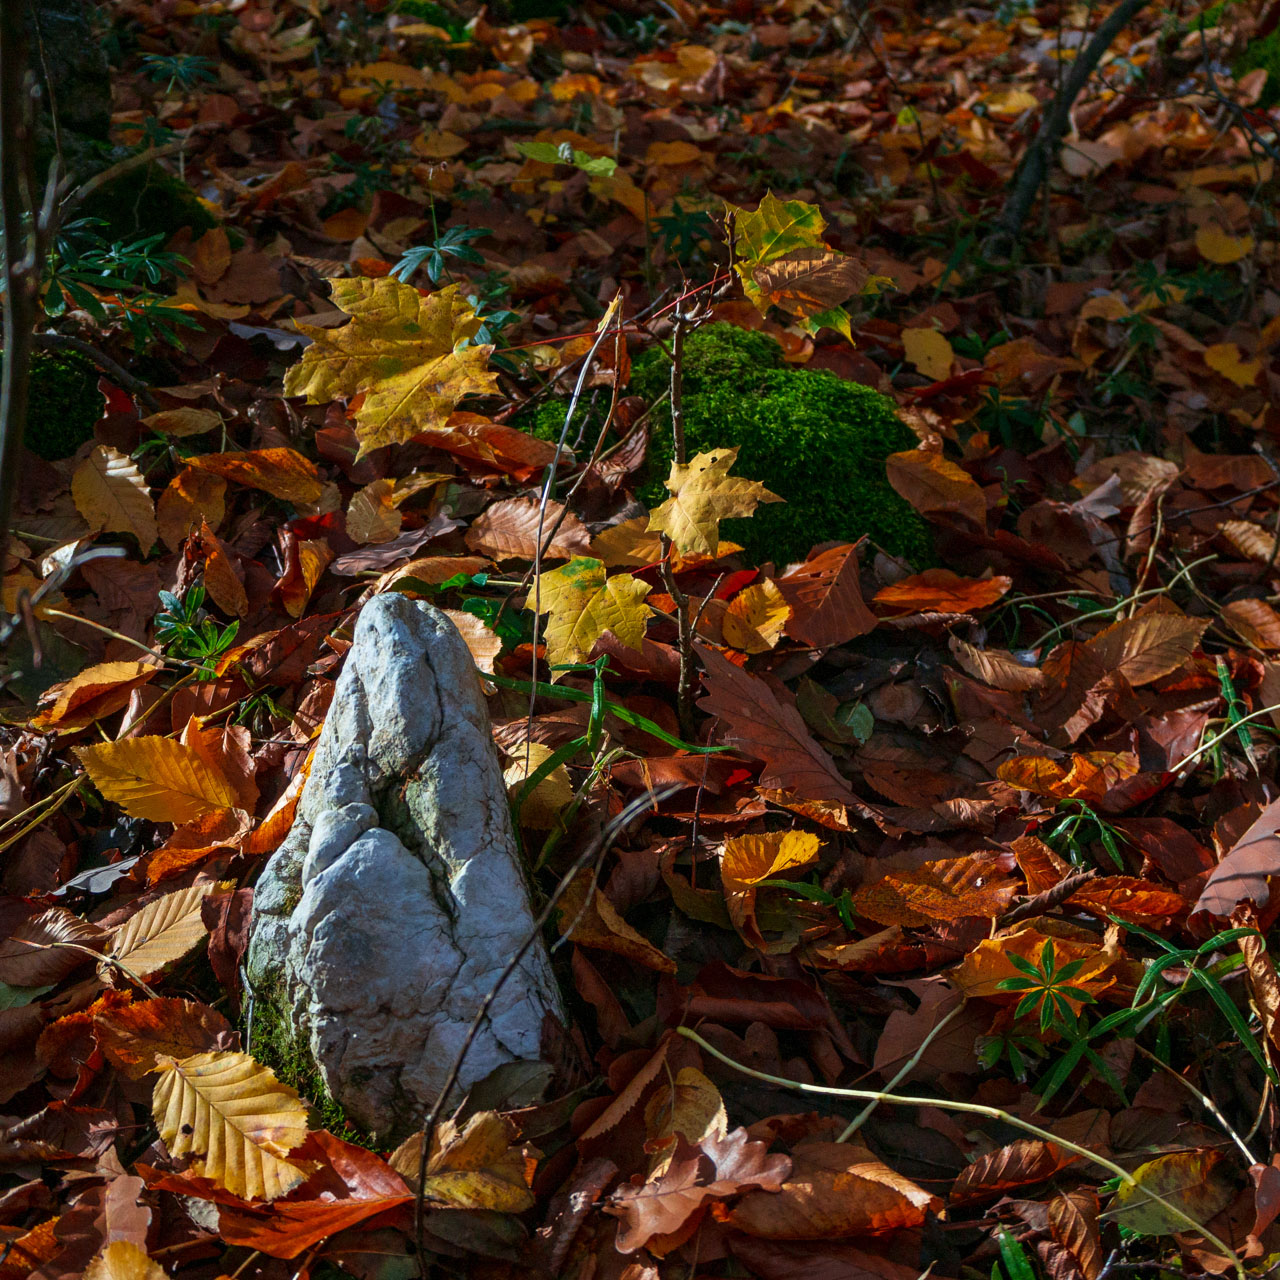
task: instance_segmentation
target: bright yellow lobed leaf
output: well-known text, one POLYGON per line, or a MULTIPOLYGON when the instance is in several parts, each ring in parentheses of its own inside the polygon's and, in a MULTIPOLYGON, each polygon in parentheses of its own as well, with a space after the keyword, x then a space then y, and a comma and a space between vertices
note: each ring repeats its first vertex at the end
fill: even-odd
POLYGON ((194 1171, 243 1199, 273 1200, 305 1180, 307 1169, 283 1159, 307 1137, 307 1108, 295 1091, 277 1080, 271 1070, 244 1053, 212 1052, 177 1060, 165 1057, 158 1059, 159 1078, 153 1092, 153 1113, 160 1135, 172 1156, 195 1155, 194 1171))
POLYGON ((639 652, 650 607, 642 602, 651 589, 649 585, 624 573, 608 577, 602 562, 588 557, 577 557, 562 568, 540 575, 533 594, 533 609, 549 615, 544 634, 550 663, 554 665, 585 660, 605 630, 611 631, 626 648, 639 652))
POLYGON ((333 304, 352 316, 351 322, 335 330, 299 324, 298 329, 314 341, 285 375, 284 389, 288 396, 304 395, 311 404, 364 395, 355 417, 361 456, 386 444, 406 441, 423 431, 444 429, 454 407, 464 396, 492 391, 497 379, 486 367, 491 345, 465 345, 479 329, 480 321, 454 285, 424 297, 415 289, 389 276, 383 278, 330 279, 333 304))
POLYGON ((236 796, 228 781, 190 749, 168 738, 146 736, 76 748, 76 753, 102 796, 119 804, 131 816, 179 825, 216 810, 235 807, 236 796))
POLYGON ((738 455, 737 447, 701 452, 685 465, 673 462, 666 486, 672 496, 650 514, 648 529, 666 533, 681 553, 699 552, 715 557, 719 548, 719 521, 726 518, 751 516, 759 503, 784 501, 757 481, 727 475, 738 455))
POLYGON ((901 335, 906 358, 921 374, 935 382, 944 380, 949 376, 955 356, 949 340, 940 332, 932 327, 904 328, 901 335))

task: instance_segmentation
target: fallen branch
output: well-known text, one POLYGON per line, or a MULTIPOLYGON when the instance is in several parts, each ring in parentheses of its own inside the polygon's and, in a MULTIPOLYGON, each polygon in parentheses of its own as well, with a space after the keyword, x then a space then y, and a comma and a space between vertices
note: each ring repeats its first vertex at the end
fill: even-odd
POLYGON ((1055 96, 1042 118, 1038 133, 1028 147, 1010 185, 1009 195, 998 224, 999 233, 1011 240, 1018 236, 1056 159, 1058 149, 1070 123, 1070 114, 1076 100, 1109 47, 1120 32, 1146 4, 1146 0, 1122 0, 1100 25, 1072 62, 1055 96))

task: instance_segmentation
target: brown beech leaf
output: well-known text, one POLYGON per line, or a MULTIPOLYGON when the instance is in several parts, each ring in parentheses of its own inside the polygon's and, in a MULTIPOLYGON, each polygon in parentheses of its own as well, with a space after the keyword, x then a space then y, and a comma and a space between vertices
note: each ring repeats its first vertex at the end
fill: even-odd
POLYGON ((301 454, 290 448, 278 447, 249 451, 200 455, 186 459, 187 466, 251 488, 259 489, 296 506, 312 506, 324 495, 325 486, 318 468, 301 454))
POLYGON ((673 1153, 658 1175, 644 1182, 624 1185, 615 1192, 609 1211, 624 1219, 617 1241, 618 1251, 631 1254, 642 1247, 661 1257, 687 1240, 702 1220, 709 1202, 756 1189, 768 1194, 781 1190, 792 1165, 787 1155, 769 1155, 766 1143, 750 1139, 745 1129, 739 1128, 723 1136, 708 1134, 697 1145, 678 1134, 673 1153))
POLYGON ((584 870, 575 877, 556 906, 559 931, 579 945, 612 952, 646 968, 662 973, 674 974, 676 967, 674 962, 626 922, 596 885, 589 870, 584 870))
POLYGON ((1104 1257, 1099 1225, 1099 1200, 1094 1192, 1085 1187, 1059 1195, 1049 1202, 1047 1209, 1049 1228, 1054 1240, 1071 1255, 1085 1280, 1096 1280, 1103 1269, 1104 1257))
POLYGON ((794 704, 783 704, 768 684, 738 667, 710 647, 696 645, 705 667, 704 684, 707 692, 698 705, 708 714, 719 717, 724 723, 726 740, 743 752, 765 763, 760 782, 764 787, 794 792, 801 798, 847 804, 855 802, 853 792, 828 755, 813 738, 794 704))
POLYGON ((1273 652, 1280 649, 1280 614, 1263 600, 1251 598, 1231 602, 1222 607, 1221 617, 1245 642, 1263 650, 1273 652))
POLYGON ((1241 836, 1209 876, 1194 907, 1193 912, 1207 912, 1213 916, 1229 917, 1240 902, 1251 901, 1258 907, 1266 906, 1269 898, 1268 876, 1280 875, 1280 799, 1269 804, 1254 822, 1241 836))
POLYGON ((19 924, 0 942, 0 982, 16 987, 35 987, 55 984, 92 958, 84 953, 100 951, 107 936, 104 930, 60 907, 51 907, 19 924))
POLYGON ((1099 661, 1104 671, 1119 673, 1135 688, 1153 681, 1177 669, 1195 650, 1210 620, 1188 618, 1180 611, 1143 610, 1133 617, 1119 621, 1088 641, 1086 646, 1099 661))
POLYGON ((959 514, 979 529, 986 529, 986 501, 983 491, 968 473, 940 453, 911 450, 890 455, 886 464, 887 479, 897 493, 922 514, 947 513, 959 514))
POLYGON ((932 569, 906 578, 877 592, 873 602, 891 616, 898 614, 932 613, 960 615, 974 613, 990 606, 1006 594, 1012 585, 1012 579, 1001 575, 979 579, 963 578, 946 569, 932 569))
POLYGON ((177 998, 161 997, 101 1010, 94 1015, 93 1024, 95 1039, 107 1060, 130 1079, 139 1080, 152 1071, 160 1054, 180 1059, 207 1051, 232 1048, 235 1038, 234 1029, 223 1015, 205 1005, 177 998))
POLYGON ((958 664, 964 671, 992 687, 1009 692, 1025 692, 1041 687, 1047 678, 1039 668, 1021 663, 1014 654, 1006 650, 978 648, 965 642, 953 634, 949 640, 949 647, 958 664))
POLYGON ((225 497, 227 482, 223 477, 185 465, 160 495, 157 505, 157 522, 159 535, 166 546, 172 550, 177 549, 191 533, 206 525, 215 531, 225 518, 225 497))
MULTIPOLYGON (((467 547, 497 560, 521 559, 531 561, 535 558, 539 536, 539 502, 532 497, 518 497, 494 502, 474 520, 466 536, 467 547)), ((541 535, 544 545, 559 520, 559 526, 544 553, 544 558, 567 559, 590 554, 590 534, 572 512, 566 512, 562 504, 551 500, 546 506, 541 522, 541 535)))
POLYGON ((1016 881, 1001 875, 991 862, 979 854, 965 858, 944 859, 927 863, 915 870, 894 871, 874 883, 860 887, 853 896, 853 906, 858 913, 880 924, 921 927, 939 920, 954 920, 969 916, 995 918, 1003 913, 1017 889, 1016 881))
POLYGON ((777 585, 793 612, 786 625, 787 633, 808 646, 825 649, 846 643, 871 631, 878 621, 865 604, 859 581, 859 558, 854 544, 841 544, 817 553, 777 580, 777 585))
POLYGON ((824 1142, 800 1144, 793 1152, 794 1167, 779 1193, 751 1192, 723 1217, 729 1225, 750 1235, 777 1240, 813 1240, 882 1233, 919 1225, 928 1210, 940 1210, 942 1201, 877 1160, 871 1152, 857 1145, 824 1142))
POLYGON ((54 704, 32 720, 39 729, 66 732, 77 730, 126 706, 134 689, 151 680, 164 669, 158 660, 143 659, 106 662, 94 665, 59 685, 52 686, 44 696, 55 698, 54 704))
POLYGON ((133 534, 143 555, 150 551, 158 536, 155 508, 147 483, 135 463, 126 455, 107 445, 97 445, 74 472, 71 487, 76 507, 92 529, 133 534))
POLYGON ((993 1198, 1009 1190, 1042 1182, 1078 1158, 1058 1145, 1041 1140, 1028 1138, 1016 1140, 1010 1144, 981 1156, 962 1171, 952 1187, 951 1200, 958 1204, 965 1204, 986 1198, 993 1198))

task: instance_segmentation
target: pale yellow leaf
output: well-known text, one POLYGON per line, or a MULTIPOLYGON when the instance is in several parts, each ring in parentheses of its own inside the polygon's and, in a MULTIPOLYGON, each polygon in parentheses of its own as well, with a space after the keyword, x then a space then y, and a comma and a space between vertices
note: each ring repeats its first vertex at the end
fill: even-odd
POLYGON ((77 509, 94 531, 126 532, 135 536, 143 553, 148 553, 158 537, 154 503, 145 480, 137 466, 125 455, 106 445, 97 445, 75 471, 71 485, 72 495, 77 509))
POLYGON ((172 1156, 195 1155, 192 1170, 240 1198, 270 1201, 287 1192, 307 1177, 307 1169, 284 1158, 307 1137, 307 1108, 295 1091, 277 1080, 271 1070, 244 1053, 215 1052, 194 1055, 180 1060, 161 1056, 156 1067, 160 1074, 153 1095, 153 1114, 161 1137, 172 1156))
POLYGON ((166 1280, 165 1270, 136 1244, 129 1240, 119 1239, 109 1244, 96 1256, 83 1273, 83 1280, 166 1280))
POLYGON ((1253 385, 1262 369, 1262 362, 1257 359, 1245 360, 1237 344, 1230 342, 1210 345, 1203 353, 1203 358, 1209 367, 1239 387, 1244 388, 1253 385))
POLYGON ((76 753, 103 797, 119 804, 130 816, 177 824, 191 821, 209 812, 236 806, 235 792, 226 779, 185 746, 166 738, 146 736, 76 748, 76 753))
MULTIPOLYGON (((556 825, 560 814, 572 801, 574 788, 566 767, 561 763, 536 784, 532 791, 525 796, 519 814, 520 825, 536 830, 552 830, 556 825)), ((503 773, 509 798, 514 802, 526 782, 554 753, 554 749, 543 743, 529 741, 518 746, 511 754, 511 762, 503 773)))
POLYGON ((496 376, 486 369, 492 346, 469 344, 482 324, 455 284, 424 297, 415 289, 389 276, 330 280, 333 304, 353 317, 348 324, 331 330, 298 323, 297 328, 314 341, 285 375, 286 395, 305 395, 310 404, 364 396, 355 416, 361 456, 383 445, 406 441, 426 430, 443 430, 455 406, 465 395, 489 393, 496 385, 496 376))
POLYGON ((502 648, 502 639, 476 615, 458 610, 442 609, 443 613, 454 623, 467 646, 478 669, 488 674, 494 674, 494 663, 502 648))
POLYGON ((933 381, 941 381, 949 377, 955 356, 949 340, 935 328, 905 328, 901 335, 906 358, 923 375, 933 381))
POLYGON ((535 584, 532 608, 549 615, 544 632, 549 660, 552 665, 582 661, 587 658, 596 642, 607 629, 627 648, 640 652, 646 622, 652 610, 642 602, 651 589, 649 585, 624 573, 606 577, 606 571, 601 561, 579 556, 562 568, 542 574, 535 584))
POLYGON ((730 602, 722 620, 722 631, 725 641, 733 647, 749 654, 764 652, 776 647, 791 616, 791 609, 778 586, 770 578, 742 589, 730 602))
MULTIPOLYGON (((166 894, 153 900, 121 923, 111 936, 107 954, 122 965, 134 976, 145 981, 192 951, 208 934, 201 915, 203 898, 216 886, 206 882, 166 894)), ((123 970, 104 961, 99 967, 100 976, 114 985, 122 985, 123 970)))
POLYGON ((737 447, 700 453, 684 466, 674 461, 666 485, 672 496, 650 514, 649 529, 666 533, 680 552, 700 552, 714 557, 719 549, 719 520, 751 516, 759 503, 783 501, 757 481, 727 475, 737 458, 737 447))
POLYGON ((1195 242, 1200 255, 1208 261, 1220 265, 1224 265, 1236 262, 1252 253, 1255 243, 1253 235, 1233 236, 1225 232, 1215 225, 1211 224, 1199 228, 1196 233, 1195 242))

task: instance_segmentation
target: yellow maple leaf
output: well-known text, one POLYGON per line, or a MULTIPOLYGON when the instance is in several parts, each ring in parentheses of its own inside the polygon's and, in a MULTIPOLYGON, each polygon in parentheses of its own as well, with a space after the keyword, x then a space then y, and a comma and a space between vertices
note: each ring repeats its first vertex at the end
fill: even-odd
POLYGON ((609 578, 601 561, 587 557, 575 557, 569 564, 540 576, 535 587, 532 609, 549 615, 545 633, 549 660, 553 665, 584 661, 604 631, 611 631, 625 647, 639 652, 650 608, 642 602, 651 589, 649 585, 627 574, 617 574, 609 578))
POLYGON ((417 290, 391 277, 330 280, 333 304, 352 316, 350 323, 335 330, 300 324, 296 327, 314 341, 284 377, 286 395, 305 395, 310 404, 364 395, 355 415, 360 457, 384 445, 406 441, 423 431, 444 429, 450 414, 464 395, 489 393, 496 385, 496 376, 486 368, 492 345, 469 345, 482 323, 455 284, 423 297, 417 290))
POLYGON ((751 516, 759 503, 784 501, 757 481, 727 475, 737 458, 738 449, 734 447, 699 453, 687 464, 673 463, 666 485, 672 496, 649 515, 649 529, 667 534, 681 553, 699 552, 715 557, 719 549, 719 521, 726 518, 751 516))

